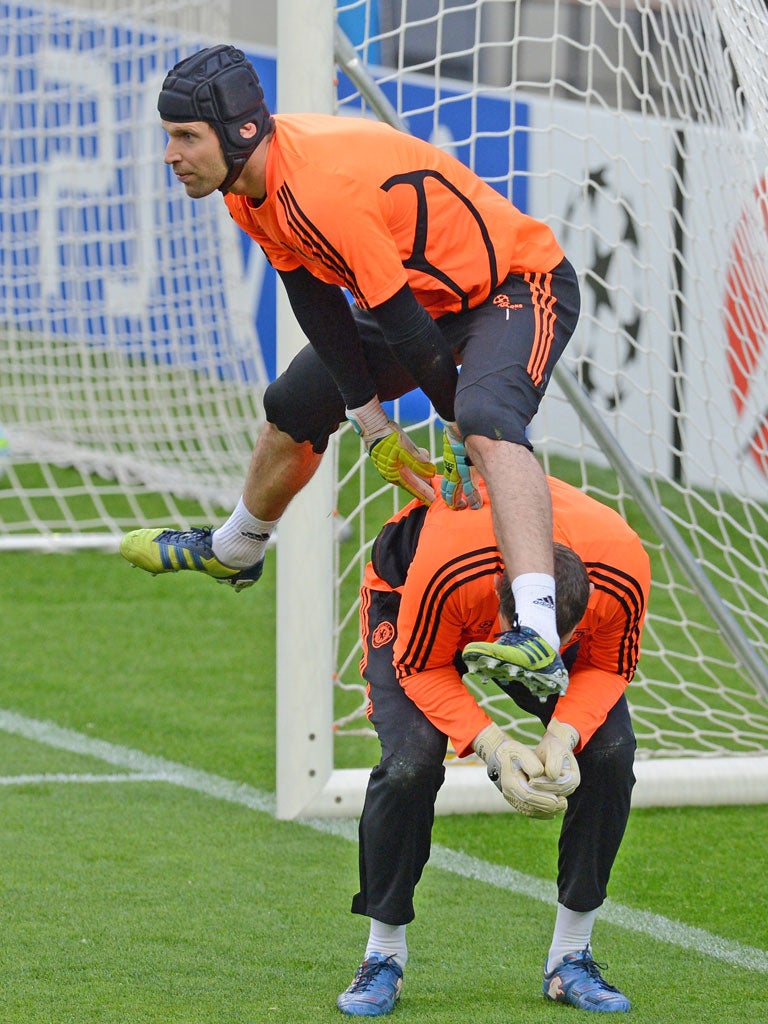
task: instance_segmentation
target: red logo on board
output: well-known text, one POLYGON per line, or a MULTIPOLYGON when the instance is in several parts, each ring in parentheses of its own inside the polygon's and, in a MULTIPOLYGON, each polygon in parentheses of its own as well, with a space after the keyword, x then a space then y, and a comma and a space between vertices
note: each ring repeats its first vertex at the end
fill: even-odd
POLYGON ((768 262, 765 257, 768 240, 768 180, 763 178, 755 188, 742 213, 733 236, 726 285, 725 305, 728 346, 727 361, 731 382, 731 395, 746 442, 744 450, 749 453, 763 475, 768 476, 768 413, 765 407, 765 368, 768 363, 768 262))

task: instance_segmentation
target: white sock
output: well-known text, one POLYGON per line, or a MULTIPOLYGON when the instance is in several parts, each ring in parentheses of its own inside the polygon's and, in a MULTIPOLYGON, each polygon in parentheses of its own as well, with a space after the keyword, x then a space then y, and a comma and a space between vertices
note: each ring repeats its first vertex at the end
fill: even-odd
POLYGON ((561 962, 566 954, 577 952, 590 948, 591 936, 598 909, 586 912, 577 912, 558 904, 554 931, 548 955, 546 970, 550 971, 561 962))
POLYGON ((389 925, 371 918, 369 936, 366 948, 365 958, 373 951, 388 956, 393 956, 400 967, 404 969, 407 963, 408 955, 406 941, 406 925, 389 925))
POLYGON ((556 623, 555 584, 553 577, 546 574, 527 573, 516 577, 511 584, 519 624, 533 629, 556 650, 561 646, 556 623))
POLYGON ((212 541, 213 552, 217 559, 225 565, 234 568, 245 568, 256 564, 263 559, 269 538, 278 521, 269 522, 260 520, 248 512, 241 497, 236 507, 226 522, 213 532, 212 541))

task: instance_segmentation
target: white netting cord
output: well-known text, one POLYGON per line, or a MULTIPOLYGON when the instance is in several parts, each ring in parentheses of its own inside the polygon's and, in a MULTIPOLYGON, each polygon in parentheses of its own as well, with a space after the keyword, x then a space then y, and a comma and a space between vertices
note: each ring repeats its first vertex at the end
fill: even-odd
POLYGON ((748 113, 764 145, 768 146, 768 87, 766 80, 765 70, 768 65, 768 13, 762 0, 712 0, 712 5, 729 48, 730 56, 738 75, 739 84, 747 104, 748 113))
POLYGON ((134 525, 189 524, 180 502, 196 502, 210 521, 237 499, 255 435, 263 416, 261 401, 266 375, 254 322, 242 298, 244 271, 239 239, 219 196, 193 205, 163 165, 164 138, 156 110, 157 92, 169 66, 229 23, 229 0, 142 3, 116 0, 68 8, 47 4, 30 8, 22 20, 9 8, 0 28, 9 41, 4 73, 9 90, 0 136, 4 152, 1 214, 11 230, 4 232, 4 264, 14 270, 2 294, 0 345, 0 415, 12 468, 0 490, 0 538, 100 529, 117 534, 134 525), (146 491, 158 496, 149 515, 146 491))
MULTIPOLYGON (((579 330, 564 356, 615 436, 649 480, 660 503, 756 649, 768 653, 762 624, 768 617, 768 429, 768 351, 764 352, 768 306, 768 221, 765 196, 766 136, 754 110, 767 115, 764 78, 767 15, 763 2, 639 2, 633 3, 475 3, 418 10, 408 23, 406 4, 357 44, 375 76, 404 121, 466 159, 515 201, 514 184, 527 183, 531 212, 550 220, 582 277, 583 309, 579 330), (524 168, 489 167, 484 147, 503 137, 530 146, 524 168), (502 98, 531 102, 524 126, 482 115, 483 102, 502 98), (505 61, 480 60, 493 52, 503 42, 505 61), (451 118, 464 103, 472 112, 468 120, 451 118), (420 70, 434 77, 418 88, 420 70), (455 26, 464 18, 461 44, 455 26)), ((536 447, 555 476, 565 470, 585 491, 634 517, 654 558, 654 584, 640 669, 628 692, 643 756, 754 754, 768 749, 768 704, 725 644, 720 629, 606 464, 599 447, 552 386, 534 424, 536 447)), ((347 694, 355 694, 357 661, 353 638, 340 645, 340 675, 347 694)), ((346 703, 339 732, 368 730, 346 703)), ((504 722, 506 697, 481 692, 478 696, 504 722)), ((508 728, 531 736, 531 722, 512 717, 508 728)), ((340 108, 351 113, 359 98, 354 92, 340 99, 340 108)), ((375 528, 361 527, 360 560, 375 528)), ((365 709, 364 691, 357 688, 357 713, 365 709)))

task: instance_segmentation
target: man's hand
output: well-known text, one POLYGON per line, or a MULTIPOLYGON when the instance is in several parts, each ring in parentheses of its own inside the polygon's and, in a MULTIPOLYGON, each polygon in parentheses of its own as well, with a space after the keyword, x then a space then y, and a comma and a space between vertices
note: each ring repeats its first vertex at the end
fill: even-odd
POLYGON ((534 782, 535 789, 565 797, 573 793, 580 783, 580 773, 576 759, 572 752, 579 741, 579 732, 573 727, 552 717, 542 739, 534 750, 544 767, 544 774, 534 782))
POLYGON ((435 493, 429 481, 436 473, 436 466, 430 461, 428 452, 414 444, 397 423, 388 418, 378 399, 374 398, 363 407, 346 411, 347 418, 361 438, 374 465, 384 480, 401 486, 412 495, 429 505, 434 499, 435 493))
POLYGON ((473 750, 486 762, 489 777, 501 791, 505 799, 518 811, 525 816, 546 819, 553 818, 567 808, 567 802, 561 794, 548 792, 534 788, 536 779, 544 774, 544 766, 533 750, 507 736, 495 723, 490 723, 473 741, 473 750))
POLYGON ((455 510, 463 509, 468 506, 472 509, 479 509, 483 503, 482 497, 475 487, 472 477, 472 464, 456 424, 447 422, 444 424, 443 441, 443 480, 441 486, 441 493, 444 501, 455 510))

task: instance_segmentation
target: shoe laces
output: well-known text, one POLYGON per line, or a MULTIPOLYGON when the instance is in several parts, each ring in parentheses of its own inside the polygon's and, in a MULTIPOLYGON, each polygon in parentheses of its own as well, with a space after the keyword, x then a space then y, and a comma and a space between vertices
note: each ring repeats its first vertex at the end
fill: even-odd
POLYGON ((354 979, 348 991, 355 992, 362 992, 368 989, 384 969, 394 967, 394 956, 390 955, 384 959, 378 960, 364 960, 357 969, 354 979))
POLYGON ((608 964, 596 962, 587 952, 583 960, 574 962, 573 966, 583 969, 594 981, 607 990, 615 992, 619 992, 619 990, 607 982, 600 972, 607 969, 608 964))
POLYGON ((193 541, 199 543, 209 540, 212 534, 212 527, 193 527, 188 530, 179 532, 179 539, 193 541))
POLYGON ((194 527, 184 531, 167 530, 156 537, 157 542, 168 542, 169 538, 173 537, 173 542, 178 545, 196 547, 210 547, 212 532, 212 527, 194 527))
POLYGON ((515 612, 512 620, 509 626, 509 629, 500 631, 494 635, 494 639, 498 640, 511 633, 521 633, 522 629, 519 620, 518 614, 515 612))

